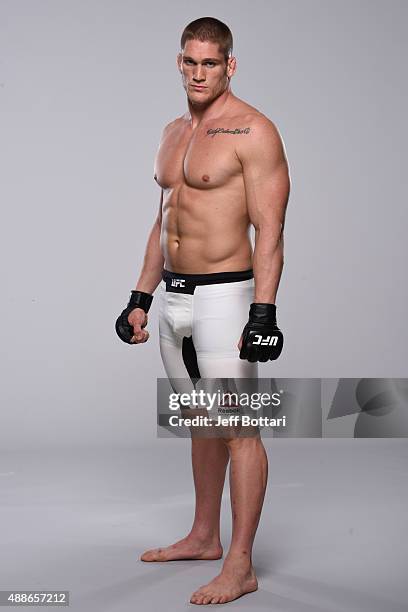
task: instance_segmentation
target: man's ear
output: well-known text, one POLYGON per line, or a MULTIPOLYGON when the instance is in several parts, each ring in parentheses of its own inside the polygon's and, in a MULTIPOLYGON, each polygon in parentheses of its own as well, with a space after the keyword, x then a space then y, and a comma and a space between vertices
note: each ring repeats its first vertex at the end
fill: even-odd
POLYGON ((230 78, 235 74, 237 65, 237 62, 235 57, 230 57, 232 58, 229 58, 227 66, 227 74, 228 78, 230 78))
POLYGON ((182 59, 182 54, 180 53, 177 54, 176 62, 179 72, 182 73, 181 65, 182 59))

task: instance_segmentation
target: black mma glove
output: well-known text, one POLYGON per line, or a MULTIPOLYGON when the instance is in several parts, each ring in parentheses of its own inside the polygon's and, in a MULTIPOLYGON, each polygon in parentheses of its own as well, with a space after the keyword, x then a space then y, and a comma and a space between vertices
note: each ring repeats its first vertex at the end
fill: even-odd
POLYGON ((131 344, 131 339, 134 334, 133 326, 128 322, 128 315, 136 308, 142 308, 147 315, 153 299, 153 295, 135 290, 132 290, 128 304, 116 321, 115 328, 118 335, 121 340, 126 343, 131 344))
POLYGON ((242 345, 240 353, 240 358, 245 359, 251 362, 264 362, 277 359, 281 353, 283 346, 283 334, 277 326, 276 319, 276 305, 272 304, 252 303, 250 307, 248 323, 244 327, 242 338, 242 345))

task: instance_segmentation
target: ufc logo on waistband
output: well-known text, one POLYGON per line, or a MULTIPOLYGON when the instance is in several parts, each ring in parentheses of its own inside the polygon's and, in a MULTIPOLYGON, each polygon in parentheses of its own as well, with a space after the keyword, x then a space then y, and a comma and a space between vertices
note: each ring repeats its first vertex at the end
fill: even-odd
POLYGON ((253 345, 260 345, 275 346, 278 342, 278 337, 276 336, 266 336, 264 339, 262 335, 255 334, 255 338, 257 339, 252 342, 253 345))
POLYGON ((172 287, 185 287, 185 280, 183 279, 172 279, 171 284, 172 287))

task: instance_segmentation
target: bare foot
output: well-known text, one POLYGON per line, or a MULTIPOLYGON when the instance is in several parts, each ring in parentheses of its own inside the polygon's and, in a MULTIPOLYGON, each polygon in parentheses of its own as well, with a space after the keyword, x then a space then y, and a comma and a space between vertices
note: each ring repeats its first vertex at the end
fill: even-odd
POLYGON ((140 558, 144 562, 162 562, 174 560, 186 560, 190 559, 201 560, 215 560, 221 558, 223 553, 223 549, 219 540, 204 540, 195 538, 191 536, 190 535, 170 546, 163 548, 152 549, 144 552, 140 558))
POLYGON ((190 603, 199 604, 207 604, 226 603, 236 599, 245 594, 257 590, 258 585, 256 576, 252 566, 245 573, 235 568, 223 569, 220 574, 213 579, 210 583, 199 588, 191 597, 190 603))

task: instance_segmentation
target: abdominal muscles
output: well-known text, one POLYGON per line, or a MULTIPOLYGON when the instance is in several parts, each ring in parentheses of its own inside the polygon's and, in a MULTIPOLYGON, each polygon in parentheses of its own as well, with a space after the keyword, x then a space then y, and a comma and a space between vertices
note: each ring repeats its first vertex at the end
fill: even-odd
POLYGON ((245 270, 252 267, 252 248, 248 232, 249 222, 244 198, 237 197, 237 191, 225 189, 199 190, 184 186, 165 195, 163 203, 161 245, 165 260, 165 268, 176 272, 195 274, 245 270))

